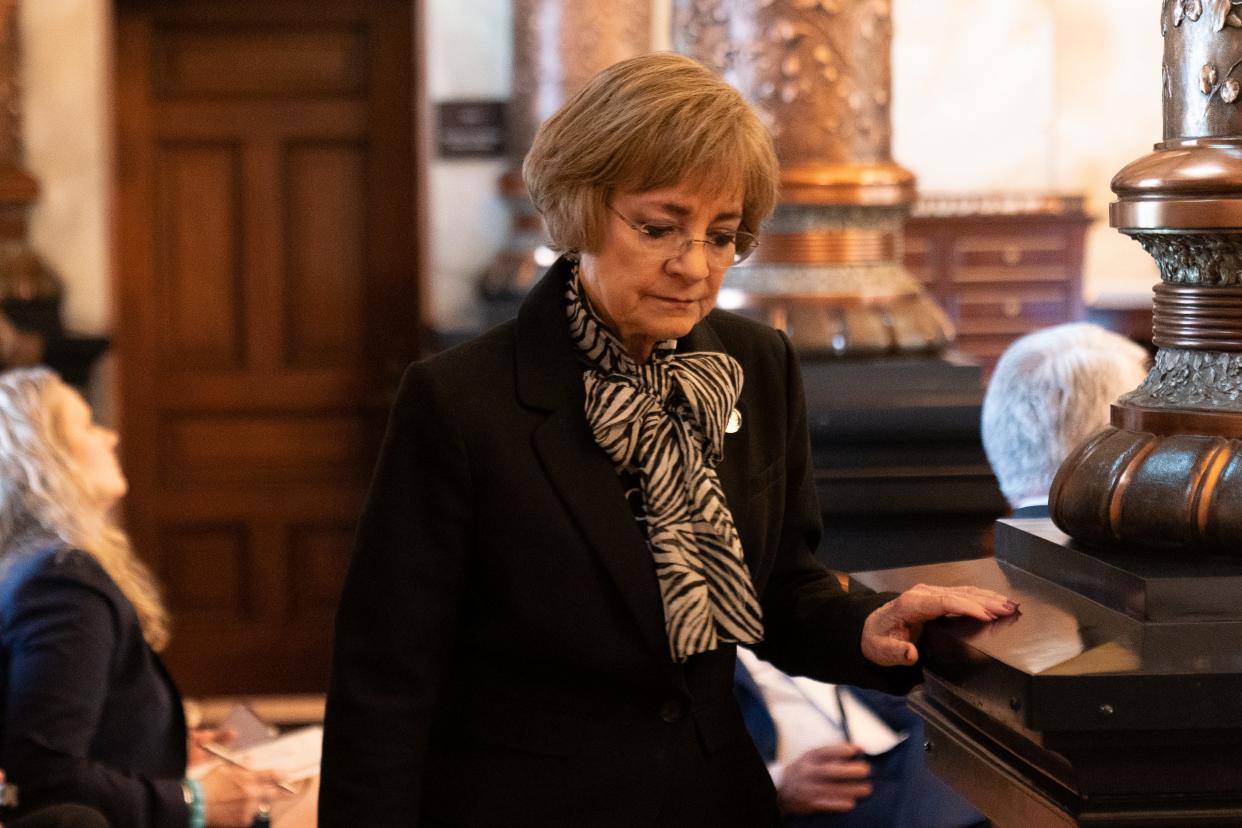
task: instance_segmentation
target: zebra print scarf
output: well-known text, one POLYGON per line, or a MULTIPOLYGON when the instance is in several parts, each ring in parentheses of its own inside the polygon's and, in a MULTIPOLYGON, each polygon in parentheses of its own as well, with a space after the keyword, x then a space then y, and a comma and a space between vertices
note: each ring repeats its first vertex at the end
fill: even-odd
POLYGON ((571 336, 589 368, 583 374, 586 395, 585 412, 595 440, 611 459, 622 479, 637 477, 641 498, 631 502, 653 557, 663 602, 668 641, 673 659, 679 663, 697 653, 713 650, 723 643, 756 643, 764 637, 761 610, 744 558, 740 540, 715 468, 722 458, 725 428, 744 381, 740 364, 726 354, 708 352, 675 354, 676 340, 658 342, 647 365, 638 365, 592 310, 581 289, 576 267, 566 292, 571 336))

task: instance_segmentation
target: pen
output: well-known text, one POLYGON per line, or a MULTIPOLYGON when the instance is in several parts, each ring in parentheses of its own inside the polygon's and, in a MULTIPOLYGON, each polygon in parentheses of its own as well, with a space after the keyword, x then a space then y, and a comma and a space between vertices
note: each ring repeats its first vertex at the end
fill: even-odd
POLYGON ((852 743, 852 738, 848 720, 846 715, 842 697, 842 691, 840 685, 833 685, 834 693, 840 717, 840 723, 843 737, 846 743, 852 743))
MULTIPOLYGON (((204 750, 226 763, 248 771, 254 771, 247 764, 239 760, 231 750, 224 746, 217 743, 204 741, 199 743, 204 750)), ((291 794, 299 793, 297 789, 286 783, 276 783, 279 788, 291 794)))

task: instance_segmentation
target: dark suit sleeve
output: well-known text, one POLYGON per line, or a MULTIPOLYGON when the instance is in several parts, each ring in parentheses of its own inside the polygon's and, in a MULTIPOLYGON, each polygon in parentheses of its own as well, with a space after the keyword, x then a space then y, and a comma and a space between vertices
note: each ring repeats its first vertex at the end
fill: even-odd
POLYGON ((13 596, 4 635, 9 660, 4 715, 3 758, 8 779, 21 787, 23 805, 75 802, 98 808, 112 824, 160 828, 185 828, 189 821, 180 779, 150 779, 87 759, 103 712, 118 635, 116 608, 105 594, 65 574, 42 574, 32 577, 13 596))
POLYGON ((876 688, 895 693, 905 692, 920 680, 919 670, 911 668, 881 668, 864 659, 861 649, 861 633, 866 616, 895 596, 887 594, 846 594, 837 581, 814 556, 822 535, 822 520, 814 483, 804 389, 800 370, 789 340, 781 334, 785 354, 787 400, 786 491, 779 547, 761 599, 764 614, 765 640, 754 651, 789 674, 808 676, 822 681, 876 688))
POLYGON ((457 624, 472 544, 470 480, 465 448, 458 425, 424 366, 415 364, 406 374, 396 400, 356 540, 354 555, 337 615, 332 676, 326 712, 319 818, 321 826, 411 825, 418 812, 429 729, 457 624))

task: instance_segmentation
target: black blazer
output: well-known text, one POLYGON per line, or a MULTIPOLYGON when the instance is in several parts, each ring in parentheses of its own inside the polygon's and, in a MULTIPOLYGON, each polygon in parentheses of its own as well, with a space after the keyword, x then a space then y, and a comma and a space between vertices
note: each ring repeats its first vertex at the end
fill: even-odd
MULTIPOLYGON (((570 269, 562 260, 531 290, 516 320, 407 370, 393 410, 338 613, 332 679, 328 700, 320 807, 320 825, 423 825, 756 826, 776 820, 774 793, 731 695, 735 648, 726 646, 675 665, 668 652, 661 599, 651 558, 611 462, 592 439, 583 409, 582 368, 570 342, 563 293, 570 269)), ((787 671, 840 682, 903 690, 917 677, 912 670, 880 670, 861 658, 862 621, 886 596, 846 596, 813 555, 821 533, 799 370, 787 340, 769 328, 717 310, 678 344, 681 351, 726 351, 744 367, 741 431, 727 436, 719 473, 761 601, 767 640, 755 650, 787 671)))
POLYGON ((0 764, 10 781, 18 785, 23 812, 53 803, 82 803, 103 812, 111 825, 144 828, 186 828, 189 817, 180 782, 186 774, 186 728, 180 696, 155 653, 145 643, 135 609, 94 558, 81 551, 55 547, 13 554, 4 564, 0 578, 0 646, 4 659, 2 732, 0 736, 0 764))

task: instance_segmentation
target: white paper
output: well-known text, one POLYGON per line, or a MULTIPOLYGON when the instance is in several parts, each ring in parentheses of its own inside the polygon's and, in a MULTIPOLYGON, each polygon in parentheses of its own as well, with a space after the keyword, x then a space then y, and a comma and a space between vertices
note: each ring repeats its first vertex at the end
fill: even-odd
POLYGON ((323 729, 319 726, 308 726, 288 733, 272 740, 240 752, 238 756, 248 767, 259 770, 273 770, 279 773, 283 781, 292 783, 319 775, 322 747, 323 729))

